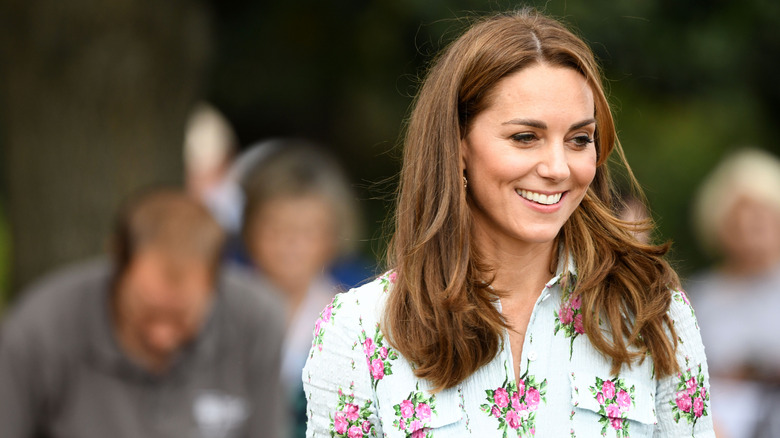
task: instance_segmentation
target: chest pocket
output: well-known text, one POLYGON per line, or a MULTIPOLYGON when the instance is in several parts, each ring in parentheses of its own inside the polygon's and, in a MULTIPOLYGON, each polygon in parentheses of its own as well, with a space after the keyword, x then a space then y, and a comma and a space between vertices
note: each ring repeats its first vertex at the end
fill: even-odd
POLYGON ((652 379, 636 379, 631 375, 614 377, 608 374, 600 375, 584 372, 574 372, 570 374, 571 398, 573 406, 572 421, 576 431, 581 424, 588 431, 600 426, 602 435, 615 430, 617 437, 635 437, 652 436, 654 426, 656 422, 655 403, 655 386, 652 379))
POLYGON ((389 388, 381 396, 380 404, 382 428, 386 437, 404 437, 411 436, 416 430, 426 430, 425 437, 430 432, 433 437, 440 436, 452 436, 452 433, 458 432, 462 433, 463 408, 456 387, 433 394, 426 390, 421 389, 422 385, 411 387, 399 384, 397 387, 389 388))

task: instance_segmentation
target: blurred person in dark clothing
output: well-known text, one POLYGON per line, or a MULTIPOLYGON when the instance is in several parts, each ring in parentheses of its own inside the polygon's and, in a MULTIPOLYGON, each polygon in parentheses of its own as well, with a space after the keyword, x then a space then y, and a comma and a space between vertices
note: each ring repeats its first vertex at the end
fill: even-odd
POLYGON ((99 260, 78 265, 50 275, 31 287, 7 316, 0 330, 0 438, 64 437, 97 438, 150 437, 280 437, 284 403, 278 387, 279 358, 284 322, 278 299, 258 289, 245 274, 219 268, 225 234, 203 205, 180 190, 158 189, 133 197, 118 214, 113 241, 113 261, 99 260))
POLYGON ((712 394, 719 403, 713 405, 714 418, 727 438, 754 437, 776 437, 780 434, 769 430, 780 427, 780 421, 772 418, 780 406, 780 380, 780 328, 780 161, 768 153, 753 149, 744 149, 726 158, 703 182, 694 205, 694 225, 704 248, 720 260, 716 266, 691 278, 686 285, 696 309, 710 367, 712 394))
POLYGON ((301 374, 312 343, 314 325, 321 311, 340 290, 338 282, 329 272, 329 268, 341 256, 352 252, 358 233, 358 215, 355 197, 345 175, 334 158, 320 147, 301 140, 282 139, 261 143, 254 152, 255 158, 244 179, 246 205, 244 210, 243 233, 247 255, 257 270, 260 281, 278 291, 288 304, 287 329, 283 350, 282 369, 282 380, 291 402, 290 410, 294 420, 291 436, 302 437, 305 433, 306 413, 301 374))

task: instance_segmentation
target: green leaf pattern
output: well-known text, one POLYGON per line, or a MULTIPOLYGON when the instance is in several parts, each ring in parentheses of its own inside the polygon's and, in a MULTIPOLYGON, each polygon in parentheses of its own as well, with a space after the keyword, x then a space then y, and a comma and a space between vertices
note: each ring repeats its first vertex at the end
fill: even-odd
POLYGON ((427 397, 422 393, 417 386, 416 390, 411 392, 406 399, 393 406, 395 414, 395 419, 392 425, 397 429, 405 433, 407 437, 418 438, 431 438, 430 421, 432 416, 437 413, 435 403, 435 395, 427 397))
POLYGON ((595 398, 599 405, 598 414, 602 415, 599 421, 602 424, 601 435, 606 436, 609 429, 613 429, 616 433, 616 437, 620 438, 629 437, 629 421, 627 421, 627 414, 635 404, 635 386, 627 387, 623 379, 616 377, 606 381, 596 376, 595 381, 595 386, 590 386, 591 393, 595 398))
MULTIPOLYGON (((360 344, 363 346, 363 350, 366 356, 366 360, 370 375, 373 389, 376 390, 377 384, 385 377, 393 374, 391 361, 398 359, 398 353, 393 349, 385 345, 384 336, 380 329, 380 324, 376 322, 375 331, 372 337, 367 336, 365 330, 361 330, 359 337, 360 344)), ((361 319, 361 328, 362 326, 362 317, 361 319)))
POLYGON ((487 414, 496 418, 498 423, 497 429, 501 431, 503 438, 507 437, 509 430, 515 430, 518 437, 526 437, 535 435, 536 411, 541 403, 546 403, 546 397, 547 379, 537 383, 535 376, 529 375, 527 370, 518 381, 510 380, 508 375, 500 388, 485 391, 487 403, 482 404, 479 409, 487 414))
POLYGON ((581 308, 582 302, 582 297, 578 294, 573 294, 576 288, 577 278, 575 274, 571 273, 563 279, 561 306, 555 313, 555 321, 554 334, 558 334, 559 331, 563 332, 564 336, 570 338, 570 360, 572 356, 574 340, 580 335, 585 333, 583 323, 583 316, 581 308))
POLYGON ((320 314, 319 317, 315 323, 312 346, 310 357, 314 355, 315 349, 314 347, 317 347, 317 351, 322 351, 323 338, 325 331, 325 326, 331 324, 338 310, 341 308, 342 304, 339 300, 339 295, 333 298, 330 304, 326 306, 320 314))
MULTIPOLYGON (((372 401, 368 400, 361 406, 355 404, 355 398, 354 393, 346 394, 339 387, 338 394, 338 401, 335 414, 329 416, 331 421, 329 429, 331 438, 342 437, 353 438, 376 437, 376 428, 369 419, 371 415, 371 407, 372 401)), ((350 386, 350 392, 354 387, 354 381, 350 386)))
POLYGON ((708 403, 710 399, 709 392, 705 385, 705 381, 701 363, 696 369, 689 368, 685 371, 678 374, 678 380, 677 391, 675 395, 675 399, 669 402, 672 408, 673 417, 676 423, 679 423, 681 419, 685 419, 693 428, 701 417, 708 415, 708 403))

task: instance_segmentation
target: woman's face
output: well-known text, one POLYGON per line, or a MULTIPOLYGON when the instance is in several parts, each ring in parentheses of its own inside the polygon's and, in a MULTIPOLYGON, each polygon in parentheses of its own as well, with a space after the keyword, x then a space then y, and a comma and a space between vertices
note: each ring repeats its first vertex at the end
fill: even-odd
POLYGON ((743 264, 752 263, 758 266, 774 265, 780 251, 780 213, 768 202, 759 200, 743 194, 733 205, 724 219, 718 231, 722 247, 729 261, 743 264))
POLYGON ((336 240, 336 227, 333 210, 324 198, 313 195, 305 195, 294 197, 282 197, 268 201, 260 209, 253 220, 250 236, 249 249, 255 264, 268 275, 273 282, 289 293, 305 291, 316 275, 320 274, 335 254, 336 240))
POLYGON ((593 94, 584 77, 573 69, 536 64, 506 77, 497 83, 488 97, 488 105, 472 122, 462 144, 462 161, 468 181, 468 192, 473 202, 471 208, 479 239, 486 237, 495 245, 526 246, 530 244, 551 244, 564 224, 580 203, 595 175, 597 156, 593 140, 596 127, 593 94))

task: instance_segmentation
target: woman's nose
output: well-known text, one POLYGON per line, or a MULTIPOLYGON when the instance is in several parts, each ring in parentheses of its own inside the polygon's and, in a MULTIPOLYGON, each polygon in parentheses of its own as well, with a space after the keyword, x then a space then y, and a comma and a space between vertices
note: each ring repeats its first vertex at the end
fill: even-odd
POLYGON ((562 141, 558 141, 549 144, 545 147, 537 167, 539 175, 545 178, 556 182, 565 181, 570 175, 570 171, 566 152, 562 141))

